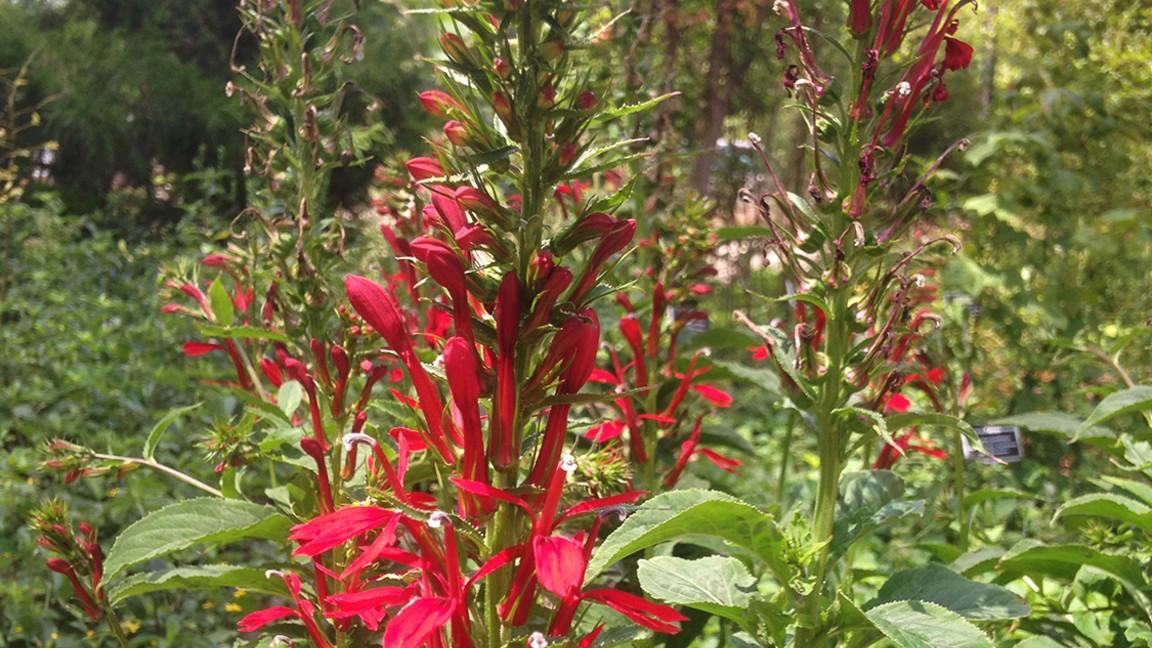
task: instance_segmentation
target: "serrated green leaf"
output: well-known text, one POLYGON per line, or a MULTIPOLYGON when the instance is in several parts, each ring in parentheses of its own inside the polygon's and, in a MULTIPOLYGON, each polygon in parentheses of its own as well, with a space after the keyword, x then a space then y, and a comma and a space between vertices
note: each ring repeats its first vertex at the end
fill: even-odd
POLYGON ((981 630, 957 614, 933 603, 918 601, 897 601, 878 606, 864 613, 874 626, 901 648, 993 648, 993 644, 981 630))
POLYGON ((198 498, 179 502, 153 512, 129 526, 117 537, 105 560, 105 579, 110 579, 125 569, 145 561, 196 545, 206 544, 217 545, 245 538, 283 540, 291 524, 290 520, 272 508, 244 501, 218 498, 198 498))
POLYGON ((1140 385, 1113 393, 1103 399, 1077 430, 1076 439, 1093 427, 1118 416, 1125 414, 1152 409, 1152 386, 1140 385))
POLYGON ((287 593, 281 581, 267 578, 263 569, 230 565, 209 565, 205 566, 181 567, 165 571, 134 574, 116 583, 107 590, 110 604, 116 605, 129 598, 160 591, 179 590, 198 590, 231 587, 237 587, 253 592, 274 595, 287 593))
POLYGON ((141 455, 148 460, 153 460, 154 456, 155 450, 165 433, 175 421, 184 415, 200 407, 204 403, 201 402, 191 405, 170 410, 156 423, 146 438, 141 455))
POLYGON ((1053 524, 1062 517, 1077 516, 1097 517, 1117 521, 1136 527, 1148 535, 1152 535, 1152 510, 1147 505, 1126 496, 1112 493, 1093 493, 1074 498, 1066 502, 1058 508, 1053 517, 1053 524))
POLYGON ((1066 648, 1065 645, 1046 637, 1037 636, 1028 638, 1016 644, 1014 648, 1066 648))
POLYGON ((779 376, 774 370, 752 367, 737 363, 724 361, 714 361, 713 365, 734 378, 754 385, 772 394, 780 394, 781 386, 779 376))
POLYGON ((645 101, 633 104, 629 104, 601 112, 592 119, 590 123, 597 124, 602 124, 636 113, 648 110, 671 98, 681 94, 680 92, 671 92, 645 101))
POLYGON ((1145 483, 1123 478, 1104 475, 1101 480, 1106 483, 1115 486, 1134 495, 1142 500, 1145 505, 1152 506, 1152 486, 1145 483))
POLYGON ((840 500, 835 521, 830 551, 834 557, 844 553, 852 543, 864 535, 893 521, 904 517, 923 514, 923 500, 903 501, 898 499, 903 493, 904 485, 902 479, 890 471, 882 470, 854 471, 844 473, 839 486, 840 500))
POLYGON ((919 568, 900 572, 891 577, 882 587, 875 598, 865 605, 865 610, 896 601, 924 601, 937 604, 967 619, 982 621, 995 621, 1027 617, 1031 612, 1027 603, 1014 593, 1000 586, 972 581, 942 565, 931 564, 919 568))
POLYGON ((230 327, 234 320, 234 306, 232 300, 219 277, 210 285, 208 293, 210 303, 215 319, 216 324, 225 327, 230 327))
POLYGON ((713 491, 689 489, 669 492, 656 496, 639 507, 594 550, 587 569, 585 581, 589 581, 610 565, 638 551, 678 538, 694 535, 704 535, 717 537, 748 550, 765 561, 783 583, 789 580, 789 570, 779 559, 785 542, 773 518, 750 505, 724 493, 713 491))
POLYGON ((694 560, 683 559, 671 556, 659 556, 654 558, 639 561, 638 576, 642 588, 648 595, 672 605, 682 605, 727 618, 743 625, 745 621, 745 611, 750 599, 749 591, 754 589, 756 580, 739 559, 725 556, 710 556, 694 560))

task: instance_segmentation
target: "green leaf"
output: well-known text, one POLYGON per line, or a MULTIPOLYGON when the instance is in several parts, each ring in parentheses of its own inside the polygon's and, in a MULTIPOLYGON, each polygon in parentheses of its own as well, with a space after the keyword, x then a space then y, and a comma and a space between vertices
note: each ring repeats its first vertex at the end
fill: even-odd
POLYGON ((234 320, 234 306, 232 300, 222 282, 218 277, 210 286, 208 290, 210 303, 215 319, 216 324, 225 327, 230 327, 234 320))
POLYGON ((959 430, 968 440, 973 448, 984 452, 984 445, 969 423, 956 417, 943 414, 923 412, 894 413, 886 418, 888 429, 893 433, 905 427, 920 426, 939 426, 959 430))
POLYGON ((845 407, 832 410, 832 414, 839 415, 859 416, 872 421, 871 427, 885 444, 893 448, 901 457, 905 454, 904 450, 898 445, 889 432, 885 418, 879 413, 875 411, 857 407, 845 407))
POLYGON ((1108 395, 1102 400, 1077 431, 1076 438, 1089 431, 1092 427, 1123 414, 1152 409, 1152 386, 1140 385, 1108 395))
POLYGON ((743 625, 750 598, 749 590, 754 591, 756 580, 741 561, 735 558, 723 556, 710 556, 695 560, 690 560, 669 556, 660 556, 638 562, 638 575, 641 586, 646 593, 669 604, 687 606, 730 619, 743 625))
POLYGON ((286 594, 285 589, 280 581, 267 578, 263 569, 230 565, 210 565, 206 566, 181 567, 165 571, 134 574, 114 584, 108 591, 109 602, 115 605, 129 598, 159 591, 176 590, 199 590, 232 587, 242 588, 249 591, 271 595, 286 594))
POLYGON ((878 606, 864 613, 874 626, 901 648, 993 648, 993 644, 982 631, 957 614, 933 603, 920 601, 897 601, 878 606))
POLYGON ((197 327, 201 334, 207 337, 239 338, 246 339, 258 339, 288 343, 290 340, 286 334, 250 326, 220 326, 204 324, 197 327))
MULTIPOLYGON (((693 349, 706 347, 714 349, 744 349, 762 344, 760 340, 744 330, 720 327, 716 327, 696 334, 688 341, 686 348, 693 349)), ((713 363, 722 366, 728 366, 724 363, 717 361, 713 363)))
POLYGON ((969 572, 996 570, 998 582, 1005 583, 1027 575, 1036 580, 1045 577, 1051 577, 1068 582, 1074 581, 1081 569, 1087 567, 1103 572, 1126 587, 1146 613, 1152 617, 1152 607, 1147 598, 1148 585, 1139 561, 1129 556, 1105 553, 1088 546, 1075 544, 1047 545, 1035 540, 1027 539, 1019 542, 1000 558, 997 564, 990 565, 984 564, 970 568, 969 572))
POLYGON ((289 380, 282 383, 278 391, 276 399, 276 405, 290 421, 292 415, 300 405, 303 400, 304 393, 303 386, 298 382, 294 380, 289 380))
POLYGON ((1016 644, 1014 648, 1066 648, 1065 645, 1047 637, 1036 636, 1030 637, 1016 644))
POLYGON ((669 492, 656 496, 639 507, 594 550, 587 569, 585 581, 589 581, 610 565, 636 552, 667 541, 692 535, 705 535, 718 537, 752 552, 768 564, 781 582, 789 581, 789 570, 780 559, 785 541, 771 516, 725 493, 694 489, 669 492))
POLYGON ((189 406, 173 409, 166 413, 155 425, 149 433, 143 447, 142 456, 149 460, 153 460, 155 450, 162 438, 164 434, 173 423, 184 415, 200 407, 204 403, 200 402, 189 406))
POLYGON ((1152 535, 1152 510, 1147 505, 1126 496, 1112 493, 1094 493, 1073 498, 1058 508, 1053 517, 1053 524, 1062 517, 1075 516, 1083 516, 1103 518, 1120 522, 1136 527, 1148 535, 1152 535))
MULTIPOLYGON (((1049 432, 1063 435, 1070 439, 1076 437, 1082 424, 1081 420, 1066 413, 1050 411, 1038 411, 997 419, 991 423, 997 425, 1013 425, 1036 432, 1049 432)), ((1104 427, 1093 427, 1079 434, 1080 438, 1089 437, 1114 437, 1115 433, 1104 427)))
POLYGON ((891 577, 882 587, 875 598, 864 606, 866 610, 891 602, 913 600, 934 603, 967 619, 983 621, 994 621, 1027 617, 1032 612, 1026 602, 1014 593, 1000 586, 972 581, 939 564, 931 564, 919 568, 900 572, 891 577))
POLYGON ((854 542, 868 532, 903 517, 923 514, 923 501, 899 501, 904 489, 903 480, 893 472, 885 470, 853 471, 844 473, 839 486, 840 498, 830 551, 833 556, 840 556, 854 542))
POLYGON ((739 363, 723 361, 716 361, 712 364, 721 369, 735 379, 752 384, 772 394, 779 394, 781 390, 780 380, 776 371, 769 369, 750 367, 739 363))
POLYGON ((671 92, 639 103, 623 105, 616 108, 604 111, 595 116, 590 122, 594 124, 600 124, 609 122, 623 117, 632 114, 648 110, 656 106, 665 101, 681 94, 680 92, 671 92))
POLYGON ((199 544, 217 545, 245 538, 283 540, 291 523, 289 519, 269 507, 244 501, 215 498, 198 498, 179 502, 153 512, 129 526, 118 536, 107 556, 105 564, 105 578, 109 579, 129 567, 151 559, 199 544))
POLYGON ((1145 483, 1118 477, 1108 476, 1106 475, 1101 478, 1103 482, 1119 488, 1126 491, 1139 498, 1147 505, 1152 506, 1152 486, 1145 483))

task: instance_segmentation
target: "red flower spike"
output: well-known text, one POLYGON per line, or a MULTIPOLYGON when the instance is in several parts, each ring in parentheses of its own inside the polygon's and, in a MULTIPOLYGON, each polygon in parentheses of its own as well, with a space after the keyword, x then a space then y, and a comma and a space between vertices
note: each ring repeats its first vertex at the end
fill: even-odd
POLYGON ((600 240, 584 268, 579 282, 573 291, 571 299, 575 302, 579 302, 598 279, 599 272, 604 263, 612 256, 621 251, 631 242, 636 230, 636 223, 633 219, 617 220, 600 240))
POLYGON ((448 446, 444 435, 442 421, 444 410, 438 389, 432 382, 412 347, 400 310, 394 299, 384 288, 372 281, 356 275, 346 275, 345 280, 346 292, 353 307, 360 316, 388 342, 392 349, 399 353, 406 367, 419 399, 419 404, 428 429, 429 443, 445 463, 453 464, 456 458, 448 446))
POLYGON ((428 237, 421 237, 412 241, 411 246, 412 252, 415 257, 426 264, 430 277, 448 291, 453 303, 453 313, 456 333, 462 336, 470 343, 473 339, 473 334, 464 265, 457 253, 441 241, 428 237))
POLYGON ((444 366, 452 398, 461 416, 462 421, 463 453, 462 465, 464 474, 467 478, 487 483, 487 467, 485 462, 482 426, 478 404, 481 393, 481 389, 475 351, 473 345, 463 337, 453 337, 445 344, 443 352, 444 366))
POLYGON ((646 351, 640 326, 634 315, 629 315, 620 319, 619 326, 621 332, 632 351, 634 359, 633 373, 635 382, 638 388, 645 388, 649 383, 648 371, 645 360, 646 351))
POLYGON ((517 461, 519 454, 519 439, 515 438, 515 426, 518 407, 518 387, 515 368, 515 355, 521 311, 521 284, 515 273, 508 273, 501 282, 493 312, 496 323, 497 347, 496 371, 497 380, 493 414, 491 424, 492 429, 487 450, 489 458, 496 467, 506 469, 517 461))

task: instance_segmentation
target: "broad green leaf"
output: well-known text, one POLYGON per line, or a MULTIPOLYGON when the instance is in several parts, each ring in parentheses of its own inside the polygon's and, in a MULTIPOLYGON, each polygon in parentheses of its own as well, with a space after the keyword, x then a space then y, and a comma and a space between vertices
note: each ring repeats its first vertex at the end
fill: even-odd
POLYGON ((232 300, 220 278, 218 278, 210 285, 208 293, 210 303, 215 319, 214 321, 220 326, 229 327, 233 324, 234 318, 234 306, 232 300))
POLYGON ((1152 409, 1152 386, 1140 385, 1108 395, 1101 401, 1077 431, 1077 437, 1087 433, 1089 429, 1115 417, 1124 414, 1152 409))
POLYGON ((920 601, 896 601, 879 606, 864 612, 874 626, 901 648, 993 648, 993 644, 981 630, 957 614, 933 603, 920 601))
POLYGON ((1027 603, 1014 593, 1000 586, 970 580, 939 564, 931 564, 919 568, 900 572, 891 577, 882 587, 874 599, 864 606, 866 610, 891 602, 912 600, 935 603, 967 619, 982 621, 994 621, 1027 617, 1031 612, 1027 603))
MULTIPOLYGON (((990 423, 997 425, 1013 425, 1036 432, 1050 432, 1063 435, 1069 439, 1076 437, 1083 421, 1066 413, 1050 411, 1037 411, 998 419, 990 423)), ((1080 438, 1093 437, 1102 437, 1111 438, 1115 436, 1114 432, 1104 427, 1095 426, 1080 433, 1080 438)))
POLYGON ((149 433, 143 447, 142 456, 149 460, 153 460, 155 450, 162 438, 164 434, 174 422, 184 415, 200 407, 204 403, 200 402, 192 405, 171 410, 164 415, 155 425, 149 433))
POLYGON ((1128 492, 1142 500, 1144 504, 1152 506, 1152 486, 1145 483, 1123 478, 1110 476, 1106 476, 1101 477, 1102 481, 1106 483, 1128 492))
POLYGON ((997 582, 1005 583, 1024 576, 1029 576, 1036 580, 1046 576, 1069 582, 1074 580, 1081 569, 1088 567, 1106 574, 1124 586, 1148 615, 1152 617, 1152 608, 1147 597, 1148 583, 1143 572, 1141 563, 1130 556, 1105 553, 1085 545, 1068 544, 1058 545, 1046 545, 1036 540, 1028 539, 1017 543, 994 565, 980 568, 980 572, 995 568, 997 582))
POLYGON ((951 562, 951 568, 961 574, 976 574, 985 572, 993 568, 1006 552, 1002 547, 985 547, 962 554, 951 562))
POLYGON ((641 586, 646 593, 655 598, 670 604, 687 606, 730 619, 742 625, 745 621, 745 611, 750 599, 749 590, 754 591, 756 580, 740 560, 725 556, 711 556, 694 560, 690 560, 669 556, 659 556, 654 558, 639 561, 638 574, 641 586))
POLYGON ((892 471, 876 470, 872 471, 853 471, 844 473, 839 486, 840 497, 830 550, 833 556, 840 556, 854 542, 866 533, 900 518, 923 514, 923 501, 898 501, 904 490, 903 480, 892 471))
POLYGON ((110 603, 115 605, 129 598, 155 592, 177 589, 182 590, 196 590, 235 587, 254 592, 273 595, 286 593, 281 581, 267 578, 264 569, 231 565, 209 565, 207 566, 181 567, 165 571, 134 574, 116 583, 109 588, 108 595, 110 603))
POLYGON ((1053 523, 1062 517, 1075 516, 1083 516, 1103 518, 1118 521, 1135 527, 1152 536, 1152 510, 1147 505, 1126 496, 1112 493, 1093 493, 1071 499, 1058 508, 1053 518, 1053 523))
POLYGON ((199 498, 179 502, 153 512, 129 526, 118 536, 107 556, 105 564, 105 578, 109 579, 129 567, 145 561, 199 544, 219 545, 244 538, 282 540, 291 524, 288 518, 268 507, 244 501, 215 498, 199 498))
POLYGON ((956 417, 944 414, 920 412, 897 413, 886 418, 888 428, 893 434, 902 428, 914 426, 939 426, 958 430, 966 437, 973 448, 984 452, 984 445, 973 429, 970 424, 956 417))
POLYGON ((725 493, 694 489, 686 489, 661 494, 642 504, 593 552, 587 568, 585 581, 589 581, 610 565, 636 552, 670 540, 693 535, 706 535, 720 538, 750 551, 765 561, 782 582, 789 581, 788 570, 779 558, 785 541, 771 516, 725 493))
POLYGON ((290 419, 292 415, 300 405, 303 399, 304 392, 303 387, 300 383, 294 380, 289 380, 282 383, 277 393, 276 402, 277 406, 284 415, 290 419))

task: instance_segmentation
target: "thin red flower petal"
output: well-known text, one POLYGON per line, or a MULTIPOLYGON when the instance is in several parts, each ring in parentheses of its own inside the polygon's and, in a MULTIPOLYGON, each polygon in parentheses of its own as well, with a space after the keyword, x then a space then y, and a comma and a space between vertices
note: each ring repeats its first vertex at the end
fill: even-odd
POLYGON ((295 609, 283 606, 275 606, 269 608, 258 610, 247 615, 238 621, 237 628, 239 632, 252 632, 259 629, 268 624, 289 617, 295 617, 299 615, 295 609))
POLYGON ((584 573, 587 566, 587 562, 581 545, 572 539, 561 536, 534 537, 532 544, 538 579, 542 587, 562 598, 570 597, 582 588, 584 573))
POLYGON ((619 590, 609 589, 598 589, 585 592, 582 598, 603 604, 613 609, 639 625, 657 632, 672 634, 677 633, 680 629, 676 622, 686 621, 687 617, 669 606, 652 602, 633 594, 619 590))
POLYGON ((382 644, 383 648, 419 648, 429 637, 449 621, 457 606, 457 601, 449 598, 431 597, 423 597, 415 600, 400 611, 388 624, 383 635, 382 644))
POLYGON ((733 398, 728 392, 712 386, 704 384, 694 384, 691 388, 707 400, 719 408, 726 408, 731 406, 733 402, 733 398))

